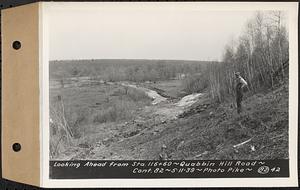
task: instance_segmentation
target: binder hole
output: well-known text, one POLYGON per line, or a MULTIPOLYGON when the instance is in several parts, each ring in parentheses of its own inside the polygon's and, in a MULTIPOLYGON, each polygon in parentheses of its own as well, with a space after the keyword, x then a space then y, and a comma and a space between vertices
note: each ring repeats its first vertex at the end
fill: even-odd
POLYGON ((15 152, 17 152, 21 150, 21 145, 18 143, 14 143, 12 147, 15 152))
POLYGON ((14 41, 12 45, 12 47, 16 50, 20 49, 21 47, 21 42, 19 41, 14 41))

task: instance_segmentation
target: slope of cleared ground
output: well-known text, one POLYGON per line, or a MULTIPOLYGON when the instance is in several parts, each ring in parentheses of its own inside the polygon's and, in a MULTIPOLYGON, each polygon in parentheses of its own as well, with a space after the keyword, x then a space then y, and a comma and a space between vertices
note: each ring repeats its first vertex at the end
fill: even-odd
MULTIPOLYGON (((275 89, 262 93, 257 93, 246 98, 243 103, 243 113, 238 115, 234 106, 234 102, 219 104, 213 103, 206 92, 183 97, 181 100, 169 98, 154 105, 149 105, 136 111, 133 119, 127 122, 116 124, 112 123, 98 126, 84 143, 88 144, 87 146, 70 148, 63 156, 64 159, 159 159, 159 155, 165 155, 164 159, 265 159, 288 158, 288 84, 283 84, 275 89), (162 150, 162 145, 166 145, 166 149, 162 150)), ((169 93, 161 90, 161 93, 169 93)))

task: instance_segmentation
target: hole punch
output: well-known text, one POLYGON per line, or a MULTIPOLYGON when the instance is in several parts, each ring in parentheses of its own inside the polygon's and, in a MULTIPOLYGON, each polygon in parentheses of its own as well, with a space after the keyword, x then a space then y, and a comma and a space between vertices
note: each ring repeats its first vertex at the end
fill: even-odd
POLYGON ((19 152, 21 149, 21 144, 17 143, 15 143, 12 145, 12 149, 16 152, 19 152))
POLYGON ((12 47, 16 50, 20 49, 21 47, 21 42, 19 41, 14 41, 12 45, 12 47))

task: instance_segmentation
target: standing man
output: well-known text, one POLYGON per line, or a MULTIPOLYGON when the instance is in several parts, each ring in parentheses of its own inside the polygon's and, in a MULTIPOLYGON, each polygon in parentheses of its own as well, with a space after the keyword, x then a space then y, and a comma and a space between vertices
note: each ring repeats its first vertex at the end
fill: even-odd
POLYGON ((236 79, 236 94, 237 108, 237 112, 239 115, 242 111, 242 104, 241 106, 243 95, 243 89, 246 85, 247 87, 247 82, 241 77, 239 72, 237 72, 235 73, 236 79))

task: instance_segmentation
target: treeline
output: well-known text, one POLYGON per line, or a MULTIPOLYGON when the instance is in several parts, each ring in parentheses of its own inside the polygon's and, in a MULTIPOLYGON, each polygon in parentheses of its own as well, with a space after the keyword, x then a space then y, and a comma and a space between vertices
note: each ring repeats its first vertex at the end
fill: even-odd
POLYGON ((288 32, 284 24, 286 18, 284 12, 278 11, 266 11, 264 12, 256 12, 253 18, 248 21, 245 27, 245 30, 236 42, 232 42, 226 46, 223 58, 222 63, 215 63, 209 64, 203 77, 207 80, 200 80, 206 82, 212 97, 213 98, 219 101, 223 101, 228 97, 233 97, 235 93, 235 72, 240 72, 242 76, 249 84, 249 88, 253 93, 263 88, 272 88, 279 82, 288 76, 288 63, 289 51, 288 32))
POLYGON ((181 74, 191 74, 198 73, 202 71, 204 67, 208 62, 196 61, 172 60, 125 60, 77 60, 55 61, 50 61, 50 79, 62 79, 70 77, 74 77, 87 76, 99 78, 106 81, 130 81, 139 82, 150 81, 167 80, 172 79, 177 77, 181 74))

